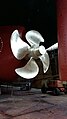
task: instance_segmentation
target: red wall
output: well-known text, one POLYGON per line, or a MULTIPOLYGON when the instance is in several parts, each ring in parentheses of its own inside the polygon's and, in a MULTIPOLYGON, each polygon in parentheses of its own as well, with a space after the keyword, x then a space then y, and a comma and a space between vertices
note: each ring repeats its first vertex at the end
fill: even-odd
POLYGON ((26 62, 24 60, 20 61, 15 58, 11 50, 10 42, 10 38, 12 33, 15 29, 19 30, 19 33, 22 33, 22 38, 23 40, 25 36, 25 32, 26 32, 24 27, 20 26, 0 26, 0 37, 1 39, 0 40, 0 81, 13 81, 17 79, 18 77, 19 76, 15 73, 15 69, 25 65, 26 62), (1 44, 1 40, 2 40, 3 44, 1 44), (1 45, 2 45, 3 45, 2 47, 1 45))
POLYGON ((59 45, 58 52, 59 68, 59 75, 61 80, 67 80, 67 0, 57 0, 57 28, 58 42, 59 45))

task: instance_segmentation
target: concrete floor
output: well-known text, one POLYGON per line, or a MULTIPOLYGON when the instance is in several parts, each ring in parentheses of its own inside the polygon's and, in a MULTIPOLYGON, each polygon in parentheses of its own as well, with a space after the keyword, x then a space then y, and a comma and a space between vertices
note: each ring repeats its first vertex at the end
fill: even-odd
POLYGON ((59 96, 54 96, 47 94, 42 94, 40 90, 32 89, 31 90, 27 92, 28 91, 24 92, 26 91, 20 92, 16 92, 12 95, 0 95, 0 119, 67 119, 67 95, 64 94, 59 96))

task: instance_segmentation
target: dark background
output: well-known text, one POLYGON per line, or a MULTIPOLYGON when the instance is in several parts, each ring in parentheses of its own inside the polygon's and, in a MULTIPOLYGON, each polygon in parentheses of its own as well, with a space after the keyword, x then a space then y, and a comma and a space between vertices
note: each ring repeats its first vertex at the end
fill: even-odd
POLYGON ((2 2, 0 4, 0 23, 1 27, 3 25, 23 25, 26 29, 27 31, 33 29, 39 31, 42 35, 45 40, 45 43, 44 44, 46 48, 52 45, 57 42, 57 30, 56 26, 57 28, 56 17, 56 5, 55 0, 15 0, 11 1, 13 0, 6 1, 2 0, 2 2))

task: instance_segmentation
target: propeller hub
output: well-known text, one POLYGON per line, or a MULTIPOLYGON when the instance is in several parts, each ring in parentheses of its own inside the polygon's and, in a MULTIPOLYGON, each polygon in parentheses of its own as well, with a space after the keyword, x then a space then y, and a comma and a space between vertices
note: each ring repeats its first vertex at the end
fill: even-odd
POLYGON ((46 50, 44 46, 42 44, 39 48, 39 51, 41 55, 44 55, 46 52, 46 50))
POLYGON ((38 47, 30 48, 29 50, 29 54, 27 55, 29 58, 32 57, 35 59, 36 59, 40 58, 38 57, 45 54, 46 52, 45 47, 44 46, 40 46, 38 47))

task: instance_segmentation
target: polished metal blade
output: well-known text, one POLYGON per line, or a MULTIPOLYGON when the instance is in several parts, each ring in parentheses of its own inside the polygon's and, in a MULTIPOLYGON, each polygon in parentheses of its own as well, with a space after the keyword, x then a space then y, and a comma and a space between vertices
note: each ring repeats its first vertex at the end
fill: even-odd
POLYGON ((47 52, 45 52, 45 54, 39 57, 42 62, 43 66, 43 72, 46 73, 49 67, 49 56, 47 52))
POLYGON ((20 38, 20 34, 19 34, 18 30, 16 30, 12 33, 11 37, 10 42, 12 52, 15 57, 19 60, 23 59, 28 53, 28 49, 31 47, 20 38))
POLYGON ((35 47, 39 46, 40 42, 44 42, 44 40, 42 36, 38 31, 32 30, 30 31, 28 31, 25 36, 27 41, 28 41, 31 46, 37 46, 35 47))
POLYGON ((30 59, 27 64, 23 67, 15 69, 15 72, 20 76, 26 79, 31 79, 35 77, 38 73, 39 72, 39 68, 34 59, 30 58, 30 59))

